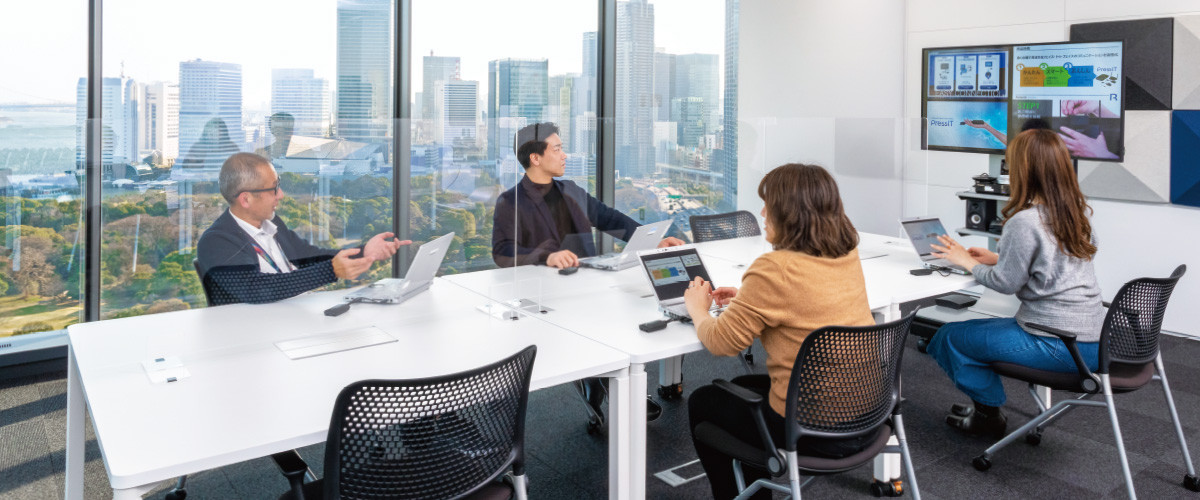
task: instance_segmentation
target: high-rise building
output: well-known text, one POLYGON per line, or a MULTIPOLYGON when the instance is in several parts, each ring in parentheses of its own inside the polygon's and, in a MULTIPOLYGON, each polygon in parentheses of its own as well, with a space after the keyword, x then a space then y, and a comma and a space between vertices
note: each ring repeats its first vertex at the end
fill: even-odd
POLYGON ((672 98, 678 97, 673 94, 676 84, 676 56, 657 48, 654 55, 654 98, 655 112, 654 121, 661 122, 676 121, 671 115, 672 98))
POLYGON ((717 115, 719 66, 719 57, 715 54, 683 54, 674 56, 675 62, 674 83, 672 99, 695 97, 703 99, 704 109, 703 117, 704 125, 704 134, 715 133, 718 127, 716 123, 717 115))
POLYGON ((176 159, 179 153, 179 132, 180 90, 177 84, 166 82, 156 82, 143 86, 143 96, 141 125, 142 135, 140 149, 149 152, 157 151, 163 160, 176 159))
POLYGON ((567 139, 571 153, 584 155, 590 163, 589 171, 594 169, 596 137, 596 111, 598 100, 597 91, 597 69, 598 44, 596 32, 585 32, 582 36, 582 72, 573 85, 571 120, 571 133, 567 139))
POLYGON ((245 137, 242 126, 242 73, 240 64, 198 60, 180 62, 179 104, 179 159, 175 162, 176 167, 184 168, 219 169, 226 158, 242 148, 245 137))
POLYGON ((617 9, 616 46, 616 167, 622 177, 646 177, 656 172, 653 139, 654 91, 654 7, 645 0, 618 1, 617 9))
POLYGON ((423 56, 423 71, 422 75, 423 87, 421 114, 416 115, 426 120, 437 119, 434 110, 434 89, 437 81, 460 80, 460 57, 452 57, 433 56, 431 52, 430 56, 423 56))
POLYGON ((391 144, 388 138, 391 121, 392 43, 392 0, 338 0, 337 13, 337 78, 336 127, 338 136, 357 142, 391 144))
POLYGON ((548 59, 534 60, 502 59, 489 62, 487 114, 488 120, 488 158, 498 160, 506 156, 515 156, 513 146, 516 130, 528 123, 533 123, 543 120, 548 102, 548 59))
POLYGON ((322 78, 315 78, 312 69, 272 69, 271 114, 286 113, 293 117, 293 135, 323 137, 327 135, 329 127, 328 81, 322 78))
MULTIPOLYGON (((569 141, 574 136, 572 119, 574 107, 573 101, 575 93, 574 85, 581 79, 579 74, 569 73, 569 74, 553 76, 548 78, 548 106, 544 116, 546 120, 556 123, 560 129, 560 136, 565 141, 569 141)), ((569 143, 567 147, 570 152, 569 143)))
MULTIPOLYGON (((136 81, 123 77, 118 78, 103 78, 101 88, 102 95, 101 126, 101 161, 106 178, 112 178, 114 174, 122 176, 124 172, 123 164, 138 161, 140 106, 140 86, 136 81)), ((87 78, 80 78, 77 87, 77 133, 76 164, 82 166, 86 160, 87 78)))
POLYGON ((738 45, 740 0, 725 0, 725 58, 722 141, 722 149, 719 154, 722 177, 722 200, 719 206, 722 211, 731 211, 737 209, 738 129, 737 115, 738 103, 738 45))
POLYGON ((677 144, 681 147, 690 148, 702 148, 706 130, 705 114, 708 106, 704 99, 699 97, 686 97, 672 99, 672 115, 676 117, 677 144))
MULTIPOLYGON (((432 105, 434 112, 434 140, 446 151, 451 151, 455 148, 474 148, 476 141, 476 124, 478 96, 478 81, 449 80, 436 80, 431 93, 434 97, 432 105)), ((442 154, 444 159, 452 159, 453 155, 442 154)))

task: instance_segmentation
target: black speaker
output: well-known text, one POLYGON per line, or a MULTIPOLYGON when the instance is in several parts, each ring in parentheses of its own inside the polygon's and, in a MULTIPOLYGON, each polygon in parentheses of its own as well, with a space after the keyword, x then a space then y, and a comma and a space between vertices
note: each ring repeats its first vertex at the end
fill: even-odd
POLYGON ((996 218, 997 205, 995 200, 977 199, 966 199, 966 229, 988 232, 990 223, 996 218))

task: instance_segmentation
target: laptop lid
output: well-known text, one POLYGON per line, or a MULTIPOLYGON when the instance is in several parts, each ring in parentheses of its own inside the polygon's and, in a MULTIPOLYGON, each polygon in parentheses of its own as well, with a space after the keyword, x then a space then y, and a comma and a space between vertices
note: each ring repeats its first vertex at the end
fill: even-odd
POLYGON ((939 218, 931 217, 920 217, 901 220, 902 227, 909 238, 915 250, 922 261, 938 260, 933 254, 932 244, 938 243, 937 236, 948 234, 939 218))
POLYGON ((417 253, 404 278, 414 284, 431 281, 435 276, 446 254, 455 234, 453 231, 422 245, 417 249, 417 253))
POLYGON ((673 219, 667 219, 665 220, 640 226, 636 230, 634 234, 623 250, 621 254, 635 255, 640 251, 654 249, 665 236, 673 223, 673 219))
POLYGON ((680 246, 642 251, 638 255, 645 274, 655 292, 659 303, 676 302, 682 298, 689 284, 697 275, 708 281, 712 281, 695 246, 680 246))

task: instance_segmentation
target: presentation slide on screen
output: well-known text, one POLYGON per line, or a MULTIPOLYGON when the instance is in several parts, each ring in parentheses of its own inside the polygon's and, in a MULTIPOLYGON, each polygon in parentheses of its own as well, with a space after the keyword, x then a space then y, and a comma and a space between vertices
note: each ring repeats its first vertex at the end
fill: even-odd
POLYGON ((1006 98, 1008 93, 1007 51, 999 48, 980 48, 976 49, 933 49, 928 52, 927 98, 1001 99, 1006 98))
MULTIPOLYGON (((657 287, 674 283, 691 281, 684 262, 680 257, 670 257, 667 258, 646 261, 646 268, 651 277, 654 286, 657 287)), ((686 256, 694 258, 694 256, 686 256)))
POLYGON ((1007 103, 1003 101, 927 101, 926 106, 926 115, 927 145, 933 147, 995 149, 1004 149, 1006 145, 1005 135, 1008 130, 1008 112, 1007 103))
POLYGON ((1064 44, 1014 46, 1014 81, 1010 123, 1013 133, 1019 132, 1028 120, 1039 120, 1062 135, 1074 157, 1095 159, 1117 159, 1122 138, 1122 42, 1100 42, 1064 44))

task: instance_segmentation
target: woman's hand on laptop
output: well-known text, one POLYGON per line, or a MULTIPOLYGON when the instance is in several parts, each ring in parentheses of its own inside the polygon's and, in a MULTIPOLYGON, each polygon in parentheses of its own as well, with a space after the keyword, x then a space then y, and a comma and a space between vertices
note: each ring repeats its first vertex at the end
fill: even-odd
POLYGON ((978 247, 972 247, 967 250, 969 255, 981 264, 992 266, 996 265, 998 261, 998 254, 986 249, 978 247))
POLYGON ((738 288, 734 287, 721 287, 711 291, 711 296, 718 306, 723 307, 727 306, 732 298, 736 296, 738 292, 738 288))
POLYGON ((933 251, 932 255, 939 258, 943 258, 956 265, 960 266, 969 271, 981 262, 975 260, 965 247, 958 243, 947 235, 939 235, 937 238, 941 245, 935 244, 930 244, 933 251))
POLYGON ((693 321, 698 321, 702 318, 706 317, 713 301, 711 284, 698 276, 689 283, 688 288, 684 293, 685 305, 693 321))
POLYGON ((578 267, 579 263, 579 259, 574 253, 569 250, 562 250, 549 254, 546 261, 546 266, 562 269, 570 267, 578 267))
POLYGON ((667 237, 663 239, 662 238, 656 248, 664 248, 671 247, 680 246, 685 244, 685 242, 675 237, 667 237))

